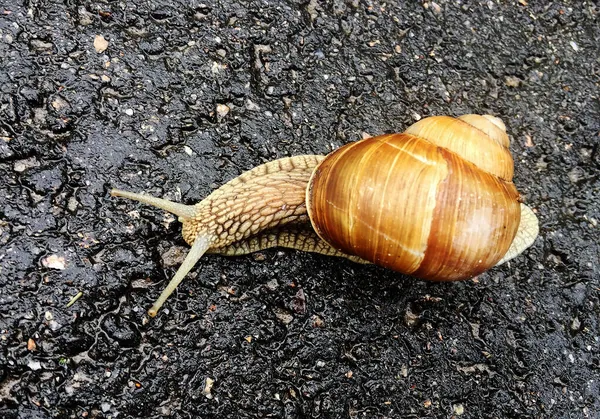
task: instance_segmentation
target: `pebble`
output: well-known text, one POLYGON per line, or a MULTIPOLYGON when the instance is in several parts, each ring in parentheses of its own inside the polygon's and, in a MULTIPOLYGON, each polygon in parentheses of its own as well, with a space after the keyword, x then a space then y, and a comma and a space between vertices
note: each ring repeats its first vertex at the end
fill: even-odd
POLYGON ((212 399, 213 397, 213 395, 211 393, 212 388, 214 384, 214 379, 207 377, 205 382, 205 386, 203 392, 203 393, 208 399, 212 399))
POLYGON ((162 262, 165 267, 171 267, 178 266, 182 264, 188 252, 188 249, 182 246, 170 246, 161 256, 162 262))
POLYGON ((286 325, 292 322, 294 318, 293 319, 293 315, 291 315, 291 313, 284 309, 280 308, 275 308, 273 311, 278 320, 282 323, 286 325))
POLYGON ((36 159, 33 157, 27 159, 19 160, 14 163, 13 170, 16 172, 22 172, 28 169, 28 168, 40 166, 36 159))
POLYGON ((93 44, 95 49, 97 53, 101 53, 105 51, 108 47, 109 43, 108 42, 102 35, 96 35, 93 44))
POLYGON ((52 102, 51 103, 52 107, 56 110, 58 111, 68 106, 69 105, 67 101, 66 101, 62 98, 60 96, 56 96, 52 102))
POLYGON ((577 166, 568 172, 568 177, 570 181, 574 184, 578 184, 580 181, 584 180, 586 176, 585 175, 584 169, 578 166, 577 166))
POLYGON ((259 105, 255 103, 249 99, 247 99, 246 102, 246 109, 252 111, 259 111, 260 109, 259 105))
POLYGON ((509 87, 519 87, 520 83, 521 85, 521 81, 519 78, 512 76, 507 76, 505 79, 505 85, 509 87))
POLYGON ((405 324, 410 327, 414 326, 420 318, 417 314, 413 313, 410 306, 407 306, 404 317, 405 324))
POLYGON ((39 52, 45 52, 49 51, 53 49, 53 44, 49 42, 46 42, 38 39, 34 39, 30 41, 31 48, 39 52))
POLYGON ((48 324, 51 330, 54 331, 55 331, 61 328, 63 326, 54 320, 50 320, 48 324))
POLYGON ((579 331, 581 328, 581 323, 577 316, 572 320, 571 325, 571 330, 575 332, 579 331))
POLYGON ((223 117, 224 117, 229 113, 230 109, 227 105, 223 104, 217 104, 216 111, 218 116, 222 118, 223 117))
POLYGON ((36 360, 32 360, 28 362, 28 366, 31 370, 36 371, 41 369, 42 367, 40 362, 36 360))
POLYGON ((0 159, 6 159, 15 155, 14 154, 13 152, 8 145, 9 140, 11 139, 8 137, 0 137, 0 159))
POLYGON ((579 52, 579 47, 575 41, 570 41, 569 43, 572 49, 577 52, 578 50, 579 52))
POLYGON ((59 270, 64 270, 66 266, 64 257, 55 254, 51 255, 46 257, 47 258, 42 259, 42 265, 47 268, 59 270))
POLYGON ((306 312, 306 297, 304 292, 302 288, 300 288, 297 292, 292 301, 292 305, 294 312, 295 312, 299 314, 305 314, 306 312))
POLYGON ((70 212, 73 213, 75 212, 79 204, 77 200, 74 196, 71 196, 68 201, 67 207, 70 212))
POLYGON ((274 291, 279 287, 279 285, 277 279, 274 278, 266 283, 266 286, 269 290, 274 291))
POLYGON ((79 24, 83 26, 85 26, 89 25, 93 23, 92 15, 86 10, 85 6, 80 6, 78 9, 79 20, 79 24))
POLYGON ((211 71, 213 74, 217 74, 221 72, 223 70, 227 68, 228 67, 224 64, 222 64, 215 62, 213 62, 211 67, 211 71))

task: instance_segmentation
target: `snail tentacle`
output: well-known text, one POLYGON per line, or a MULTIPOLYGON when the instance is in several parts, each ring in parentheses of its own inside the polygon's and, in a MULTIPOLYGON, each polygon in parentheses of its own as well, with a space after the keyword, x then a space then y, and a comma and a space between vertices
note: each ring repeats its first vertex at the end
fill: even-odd
POLYGON ((210 236, 204 235, 199 235, 196 239, 184 261, 179 268, 174 276, 148 311, 148 315, 151 317, 155 317, 158 311, 170 295, 174 292, 177 287, 211 245, 211 241, 210 236))
POLYGON ((195 216, 196 210, 193 205, 186 205, 173 202, 168 200, 147 195, 140 194, 117 189, 112 189, 109 194, 114 197, 122 197, 133 200, 160 208, 176 215, 184 219, 190 219, 195 216))

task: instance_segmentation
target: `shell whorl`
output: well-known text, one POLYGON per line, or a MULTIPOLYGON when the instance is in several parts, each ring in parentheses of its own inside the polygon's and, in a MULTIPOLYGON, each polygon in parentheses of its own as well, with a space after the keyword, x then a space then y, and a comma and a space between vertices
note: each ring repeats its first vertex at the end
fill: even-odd
POLYGON ((514 162, 509 150, 510 141, 506 133, 504 123, 498 118, 488 115, 475 115, 471 114, 455 118, 447 116, 437 116, 426 118, 410 126, 405 132, 427 140, 438 146, 442 147, 455 153, 464 159, 474 164, 481 169, 511 183, 514 172, 514 162))
POLYGON ((507 251, 518 229, 520 217, 519 195, 511 181, 513 172, 512 159, 507 148, 508 138, 496 121, 468 116, 464 120, 447 117, 433 117, 420 121, 402 134, 378 136, 344 146, 328 156, 313 173, 307 191, 307 208, 313 227, 319 236, 335 248, 397 271, 423 278, 438 280, 454 280, 472 277, 494 266, 507 251), (484 130, 491 132, 492 136, 486 135, 484 130), (471 125, 473 119, 479 126, 471 125))

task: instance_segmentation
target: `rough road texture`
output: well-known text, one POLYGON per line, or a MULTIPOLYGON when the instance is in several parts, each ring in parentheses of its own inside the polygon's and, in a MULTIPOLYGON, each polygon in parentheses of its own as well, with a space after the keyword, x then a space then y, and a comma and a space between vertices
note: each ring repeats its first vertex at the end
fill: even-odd
POLYGON ((599 244, 600 197, 598 7, 589 1, 401 1, 191 1, 66 2, 5 0, 0 3, 0 418, 240 417, 329 418, 464 417, 598 417, 600 413, 600 277, 599 244), (363 136, 402 130, 421 116, 472 112, 496 114, 505 121, 513 140, 517 186, 541 220, 541 236, 528 253, 469 282, 435 284, 407 278, 377 267, 287 250, 236 258, 207 255, 155 320, 147 321, 145 312, 186 252, 179 225, 162 212, 107 196, 107 187, 114 186, 193 203, 244 170, 278 157, 307 153, 322 154, 363 136), (66 303, 80 291, 84 295, 69 308, 66 303))

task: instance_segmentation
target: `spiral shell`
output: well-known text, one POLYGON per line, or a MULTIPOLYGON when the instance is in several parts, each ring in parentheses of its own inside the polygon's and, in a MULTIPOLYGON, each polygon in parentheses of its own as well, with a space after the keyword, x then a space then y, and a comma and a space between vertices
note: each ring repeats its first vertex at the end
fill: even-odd
POLYGON ((407 129, 405 133, 378 136, 347 145, 330 154, 313 172, 306 195, 307 209, 314 229, 321 238, 338 250, 406 274, 432 280, 457 280, 472 277, 494 266, 507 252, 516 234, 520 220, 519 195, 513 183, 513 160, 508 149, 509 143, 503 122, 492 116, 465 115, 459 118, 433 117, 422 120, 407 129))

